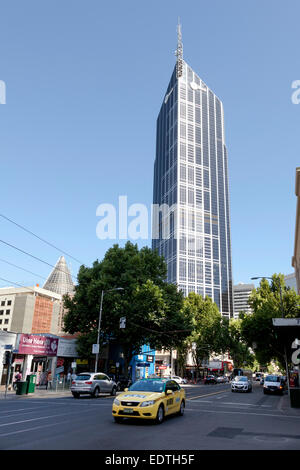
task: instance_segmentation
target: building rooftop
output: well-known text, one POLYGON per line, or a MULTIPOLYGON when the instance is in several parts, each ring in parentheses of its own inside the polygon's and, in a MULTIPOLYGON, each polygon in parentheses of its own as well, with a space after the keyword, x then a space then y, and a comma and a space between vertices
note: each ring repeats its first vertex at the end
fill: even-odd
POLYGON ((74 284, 72 280, 72 276, 71 275, 64 256, 61 256, 58 260, 54 268, 47 279, 45 284, 44 284, 43 288, 49 290, 58 294, 63 295, 74 292, 74 284))

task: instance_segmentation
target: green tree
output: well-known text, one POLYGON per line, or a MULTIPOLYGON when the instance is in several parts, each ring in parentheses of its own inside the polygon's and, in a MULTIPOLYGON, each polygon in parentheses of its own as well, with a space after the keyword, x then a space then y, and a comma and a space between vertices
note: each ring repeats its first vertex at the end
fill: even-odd
POLYGON ((242 326, 242 319, 230 319, 227 329, 227 346, 229 354, 232 359, 235 368, 243 368, 247 367, 252 368, 254 365, 255 360, 255 356, 250 350, 243 337, 241 332, 242 326))
POLYGON ((184 304, 183 311, 185 318, 190 318, 192 323, 192 331, 185 343, 185 348, 183 352, 191 349, 193 358, 198 374, 203 361, 208 359, 212 353, 217 354, 224 351, 224 345, 222 342, 222 318, 217 306, 210 297, 205 297, 205 299, 200 295, 191 292, 184 300, 184 304))
POLYGON ((107 251, 104 258, 101 262, 95 261, 91 268, 81 266, 78 276, 78 284, 73 298, 67 296, 64 303, 68 311, 64 320, 64 330, 70 333, 80 332, 78 341, 80 353, 84 357, 91 357, 91 345, 96 343, 101 292, 105 291, 103 302, 100 343, 112 341, 121 345, 123 351, 126 371, 132 356, 139 352, 142 345, 149 344, 151 348, 163 349, 170 349, 181 344, 189 333, 190 325, 182 310, 183 302, 183 294, 177 291, 177 286, 165 282, 167 269, 164 260, 156 253, 146 246, 139 250, 137 245, 127 242, 124 248, 115 245, 107 251), (120 329, 119 323, 120 317, 126 317, 126 329, 120 329), (121 286, 122 291, 116 291, 110 290, 121 286))
POLYGON ((284 276, 281 274, 273 274, 271 284, 266 279, 262 279, 258 288, 253 291, 249 299, 249 305, 252 307, 253 313, 246 315, 240 315, 242 320, 241 327, 241 333, 243 338, 249 347, 253 348, 258 362, 262 365, 267 365, 272 361, 277 361, 284 370, 285 368, 284 344, 280 339, 276 330, 272 322, 272 318, 277 318, 282 317, 282 311, 285 318, 293 318, 300 317, 300 296, 294 291, 284 286, 284 276), (282 303, 281 300, 280 289, 282 294, 282 303))

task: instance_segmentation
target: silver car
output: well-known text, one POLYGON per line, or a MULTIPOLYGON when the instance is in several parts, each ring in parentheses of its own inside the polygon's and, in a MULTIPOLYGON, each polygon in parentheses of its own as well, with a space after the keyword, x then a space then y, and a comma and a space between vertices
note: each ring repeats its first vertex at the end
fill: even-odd
POLYGON ((117 389, 117 384, 110 378, 105 374, 101 372, 95 373, 87 372, 78 374, 72 382, 70 389, 74 398, 79 398, 81 394, 90 394, 93 398, 97 398, 101 393, 106 393, 115 396, 117 389))

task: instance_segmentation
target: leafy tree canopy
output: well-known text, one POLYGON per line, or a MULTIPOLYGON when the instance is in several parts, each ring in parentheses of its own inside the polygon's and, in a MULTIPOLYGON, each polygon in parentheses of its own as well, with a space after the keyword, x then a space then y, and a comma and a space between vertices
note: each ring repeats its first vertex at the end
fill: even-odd
POLYGON ((300 296, 292 289, 287 288, 284 284, 284 275, 280 274, 274 274, 270 285, 267 279, 262 279, 258 288, 254 289, 249 299, 249 305, 252 307, 253 313, 248 315, 244 314, 240 315, 242 321, 241 326, 241 335, 249 347, 253 348, 257 359, 261 365, 268 365, 272 360, 278 361, 283 369, 285 368, 284 344, 280 339, 276 330, 272 322, 272 318, 278 318, 283 316, 286 318, 293 318, 300 317, 300 296))
POLYGON ((104 293, 101 324, 101 341, 113 341, 121 345, 124 353, 125 361, 128 364, 133 355, 138 352, 142 345, 149 344, 152 348, 167 349, 174 348, 182 342, 189 333, 190 327, 189 319, 182 310, 183 302, 183 294, 177 291, 177 286, 165 282, 167 269, 164 260, 156 253, 146 246, 139 250, 137 245, 127 242, 124 248, 115 245, 107 251, 103 260, 94 262, 92 267, 81 266, 78 276, 78 284, 73 298, 67 296, 64 303, 68 311, 64 319, 65 331, 71 333, 80 332, 79 347, 83 357, 91 357, 91 344, 96 343, 101 295, 102 289, 104 293), (119 323, 121 317, 126 317, 126 329, 120 329, 119 323), (112 290, 120 287, 124 290, 112 290))

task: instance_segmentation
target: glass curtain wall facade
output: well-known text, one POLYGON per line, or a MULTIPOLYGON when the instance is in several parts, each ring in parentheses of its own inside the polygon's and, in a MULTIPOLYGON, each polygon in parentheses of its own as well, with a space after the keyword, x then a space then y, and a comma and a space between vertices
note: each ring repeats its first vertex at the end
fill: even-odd
POLYGON ((218 98, 189 66, 186 62, 182 61, 182 76, 177 76, 175 66, 157 121, 156 154, 154 170, 153 202, 159 209, 153 218, 152 248, 158 251, 165 259, 168 269, 167 281, 178 285, 185 295, 192 291, 211 298, 218 306, 221 313, 227 316, 233 316, 233 302, 230 227, 227 151, 225 144, 224 129, 223 106, 218 98))

